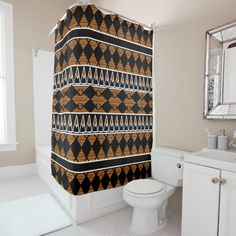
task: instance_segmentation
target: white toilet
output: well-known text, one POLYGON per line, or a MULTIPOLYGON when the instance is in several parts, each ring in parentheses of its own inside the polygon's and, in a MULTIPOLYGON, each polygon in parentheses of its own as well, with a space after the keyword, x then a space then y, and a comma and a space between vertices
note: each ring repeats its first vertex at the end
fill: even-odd
POLYGON ((164 227, 167 223, 166 209, 169 197, 173 194, 177 186, 182 186, 182 175, 183 177, 182 166, 183 156, 186 152, 174 149, 164 148, 153 148, 151 156, 152 174, 152 179, 145 179, 135 180, 129 183, 124 187, 123 196, 124 200, 131 206, 134 207, 133 216, 132 218, 131 229, 134 233, 143 235, 152 233, 164 227))

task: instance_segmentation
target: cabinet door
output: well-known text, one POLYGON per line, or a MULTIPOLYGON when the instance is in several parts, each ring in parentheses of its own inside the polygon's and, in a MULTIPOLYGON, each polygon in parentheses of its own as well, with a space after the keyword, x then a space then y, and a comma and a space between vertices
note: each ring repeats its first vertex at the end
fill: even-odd
POLYGON ((221 184, 221 191, 220 210, 219 233, 219 236, 235 236, 236 234, 236 173, 226 172, 227 171, 222 171, 221 178, 222 179, 226 181, 226 182, 221 184))
POLYGON ((220 176, 220 171, 216 169, 206 167, 187 163, 184 163, 183 188, 183 200, 182 223, 182 236, 217 236, 218 230, 218 221, 219 199, 219 192, 220 186, 217 182, 220 176))

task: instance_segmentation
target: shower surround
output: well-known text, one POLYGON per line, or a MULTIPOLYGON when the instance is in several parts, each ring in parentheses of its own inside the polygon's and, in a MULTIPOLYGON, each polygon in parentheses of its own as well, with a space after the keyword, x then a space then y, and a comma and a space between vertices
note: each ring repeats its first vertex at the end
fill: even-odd
POLYGON ((153 31, 146 30, 141 26, 123 19, 117 15, 110 15, 104 14, 93 5, 75 6, 67 10, 66 18, 59 21, 55 34, 55 58, 52 127, 52 145, 51 164, 52 174, 60 185, 67 191, 75 196, 87 193, 121 186, 134 179, 151 177, 151 166, 150 155, 152 144, 153 127, 152 98, 152 68, 153 46, 153 31))

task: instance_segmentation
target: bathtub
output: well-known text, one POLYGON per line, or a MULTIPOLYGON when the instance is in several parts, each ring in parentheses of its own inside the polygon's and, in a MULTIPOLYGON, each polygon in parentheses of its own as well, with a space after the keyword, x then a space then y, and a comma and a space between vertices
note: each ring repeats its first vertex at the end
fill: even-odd
POLYGON ((77 224, 105 215, 123 208, 127 207, 127 205, 123 199, 123 187, 100 191, 77 196, 72 195, 64 190, 54 179, 51 174, 51 150, 50 146, 40 146, 36 148, 36 165, 39 178, 43 181, 62 206, 70 215, 77 224))

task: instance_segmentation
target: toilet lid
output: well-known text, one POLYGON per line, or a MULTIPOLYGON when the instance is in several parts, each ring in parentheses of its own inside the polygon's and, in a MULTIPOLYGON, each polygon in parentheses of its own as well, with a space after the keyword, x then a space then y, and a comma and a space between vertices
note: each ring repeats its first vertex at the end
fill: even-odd
POLYGON ((125 186, 126 190, 132 193, 139 194, 152 194, 157 193, 163 190, 163 188, 164 188, 162 184, 154 180, 146 179, 142 179, 138 180, 135 180, 131 182, 130 182, 125 186))

